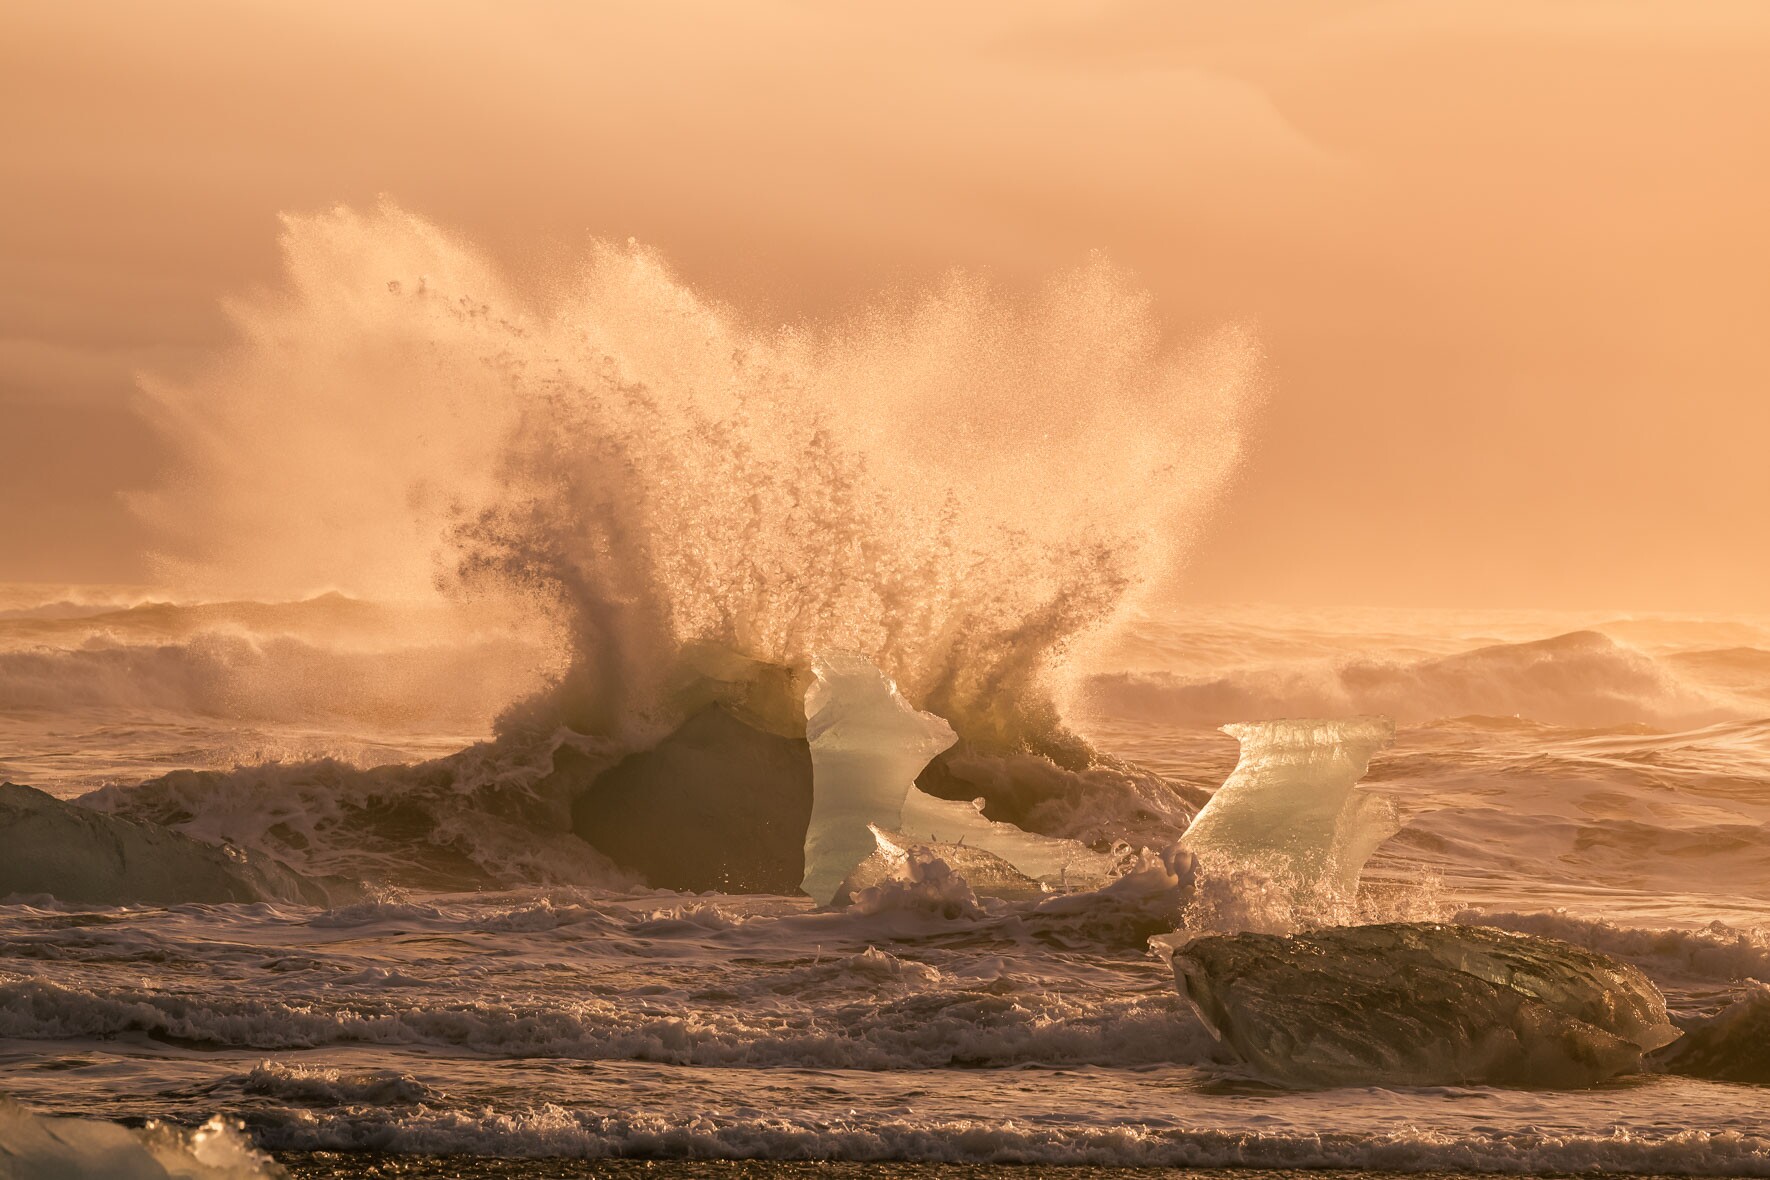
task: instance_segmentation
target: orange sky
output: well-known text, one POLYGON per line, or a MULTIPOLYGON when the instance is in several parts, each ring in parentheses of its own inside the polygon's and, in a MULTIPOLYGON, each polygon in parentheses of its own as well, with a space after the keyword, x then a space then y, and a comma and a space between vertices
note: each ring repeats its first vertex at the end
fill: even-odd
POLYGON ((1026 284, 1102 249, 1149 285, 1176 335, 1231 319, 1255 324, 1265 347, 1269 393, 1251 459, 1190 570, 1190 593, 1211 600, 1764 612, 1770 573, 1770 5, 1759 3, 1344 2, 944 4, 454 4, 163 0, 149 4, 6 5, 0 24, 0 580, 135 580, 152 539, 118 497, 157 478, 165 457, 130 403, 136 371, 176 372, 227 338, 218 297, 276 279, 276 212, 370 203, 382 193, 483 245, 520 274, 543 275, 588 235, 649 241, 702 289, 768 318, 848 310, 884 284, 918 281, 958 264, 1026 284))

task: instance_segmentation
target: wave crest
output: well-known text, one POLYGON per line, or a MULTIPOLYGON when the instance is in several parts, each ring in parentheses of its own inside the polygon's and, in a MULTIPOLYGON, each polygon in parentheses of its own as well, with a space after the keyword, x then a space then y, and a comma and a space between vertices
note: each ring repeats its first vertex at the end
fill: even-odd
POLYGON ((1406 724, 1473 715, 1519 716, 1554 725, 1597 727, 1633 723, 1691 726, 1750 715, 1750 708, 1725 694, 1696 687, 1653 658, 1595 631, 1581 631, 1530 642, 1495 644, 1452 655, 1409 661, 1360 658, 1241 669, 1207 680, 1162 672, 1098 674, 1089 680, 1088 703, 1101 714, 1194 726, 1214 726, 1237 720, 1299 715, 1384 714, 1406 724))

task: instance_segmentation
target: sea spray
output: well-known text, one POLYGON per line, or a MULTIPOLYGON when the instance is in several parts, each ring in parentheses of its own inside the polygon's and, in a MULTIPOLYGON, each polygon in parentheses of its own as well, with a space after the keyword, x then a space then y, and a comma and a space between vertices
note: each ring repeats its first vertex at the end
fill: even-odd
POLYGON ((1151 300, 1100 259, 1018 300, 964 275, 844 322, 764 330, 677 280, 655 253, 633 245, 594 244, 574 280, 543 298, 517 289, 473 250, 419 218, 386 206, 285 218, 283 288, 230 303, 238 340, 189 380, 149 382, 147 403, 176 458, 176 478, 138 504, 164 530, 167 576, 191 586, 288 593, 327 585, 399 599, 447 591, 557 630, 559 660, 535 671, 555 686, 506 724, 539 733, 559 724, 640 744, 677 722, 668 704, 690 650, 715 646, 772 666, 803 669, 817 650, 860 651, 892 677, 912 702, 948 718, 967 740, 992 750, 1076 751, 1059 717, 1070 653, 1183 554, 1240 456, 1254 353, 1246 334, 1228 330, 1183 349, 1164 348, 1151 300))

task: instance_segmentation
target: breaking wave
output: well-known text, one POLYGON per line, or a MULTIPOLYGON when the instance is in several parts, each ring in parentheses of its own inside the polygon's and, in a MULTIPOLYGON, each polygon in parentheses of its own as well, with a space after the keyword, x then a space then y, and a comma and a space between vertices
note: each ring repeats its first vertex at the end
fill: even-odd
POLYGON ((632 738, 680 719, 679 692, 753 663, 802 670, 817 650, 859 651, 975 744, 1085 758, 1058 718, 1067 658, 1181 555, 1240 457, 1253 351, 1246 334, 1229 330, 1181 350, 1165 349, 1149 297, 1100 259, 1018 301, 960 274, 921 296, 892 296, 844 323, 761 329, 682 284, 649 250, 597 243, 571 281, 543 299, 515 288, 478 254, 420 219, 389 206, 285 219, 286 289, 231 305, 240 341, 194 380, 150 385, 152 411, 182 463, 178 480, 139 501, 167 538, 167 573, 180 584, 261 595, 327 584, 391 599, 451 594, 520 604, 571 653, 550 694, 507 718, 507 726, 632 738))
POLYGON ((91 607, 64 601, 0 616, 0 710, 70 713, 88 710, 149 711, 168 716, 280 722, 349 722, 485 732, 509 701, 537 687, 547 657, 504 619, 446 609, 396 608, 331 594, 296 602, 140 603, 91 607))
POLYGON ((1630 926, 1598 918, 1584 917, 1556 911, 1531 913, 1467 910, 1458 913, 1454 920, 1558 939, 1636 964, 1669 991, 1757 982, 1770 984, 1770 932, 1762 928, 1736 928, 1720 922, 1693 929, 1630 926))
POLYGON ((1311 1130, 1222 1130, 1141 1122, 1115 1125, 1057 1124, 1035 1119, 919 1119, 911 1116, 717 1111, 684 1118, 649 1112, 605 1113, 543 1104, 515 1112, 409 1111, 326 1113, 290 1120, 265 1135, 278 1148, 305 1150, 375 1150, 486 1155, 667 1159, 765 1159, 1125 1167, 1344 1170, 1377 1173, 1484 1172, 1529 1174, 1762 1175, 1770 1172, 1770 1135, 1733 1130, 1588 1133, 1496 1128, 1455 1131, 1387 1129, 1376 1134, 1311 1130))
POLYGON ((1723 690, 1690 682, 1663 662, 1594 631, 1580 631, 1531 642, 1495 644, 1451 655, 1412 660, 1339 659, 1246 668, 1211 678, 1190 678, 1166 672, 1100 674, 1088 681, 1087 707, 1102 714, 1178 725, 1209 726, 1254 718, 1383 714, 1405 724, 1472 715, 1519 716, 1557 726, 1598 727, 1636 723, 1687 727, 1754 715, 1753 705, 1723 690))

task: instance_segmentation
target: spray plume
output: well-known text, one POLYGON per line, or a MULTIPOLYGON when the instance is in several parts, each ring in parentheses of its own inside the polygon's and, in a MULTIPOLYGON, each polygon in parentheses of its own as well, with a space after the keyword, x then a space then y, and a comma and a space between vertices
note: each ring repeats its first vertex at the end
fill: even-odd
POLYGON ((1067 660, 1183 553, 1237 464, 1252 398, 1253 342, 1239 329, 1166 351, 1149 296, 1099 258, 1018 299, 966 274, 840 322, 761 330, 685 286, 650 249, 594 242, 572 282, 542 301, 515 289, 479 254, 422 219, 389 206, 284 219, 285 285, 229 304, 239 338, 193 380, 147 383, 148 405, 179 456, 178 477, 139 504, 165 532, 167 577, 193 593, 284 595, 327 587, 376 598, 457 597, 525 614, 561 639, 547 691, 508 716, 632 739, 665 723, 682 684, 736 664, 804 670, 818 651, 860 652, 977 746, 1051 754, 1069 740, 1059 720, 1067 660))

